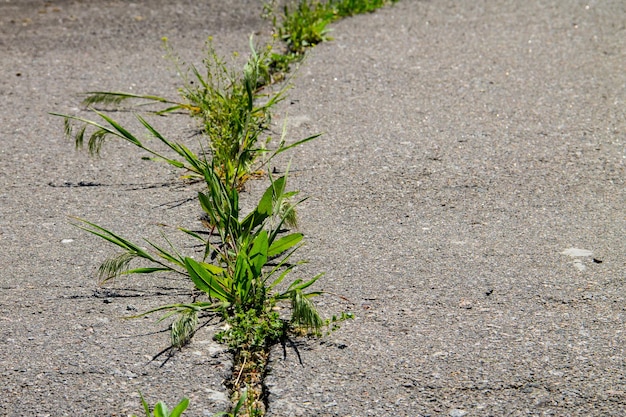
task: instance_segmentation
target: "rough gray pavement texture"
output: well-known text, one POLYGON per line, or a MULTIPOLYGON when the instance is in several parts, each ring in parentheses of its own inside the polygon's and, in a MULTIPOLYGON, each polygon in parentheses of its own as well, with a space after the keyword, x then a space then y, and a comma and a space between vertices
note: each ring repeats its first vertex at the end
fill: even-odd
MULTIPOLYGON (((324 340, 294 340, 295 346, 275 347, 268 379, 270 416, 623 416, 626 412, 625 316, 626 216, 626 4, 621 1, 404 1, 375 13, 334 23, 333 41, 316 47, 299 70, 288 98, 277 111, 277 130, 287 116, 290 140, 323 131, 324 137, 292 151, 291 186, 311 198, 300 208, 300 227, 309 242, 300 254, 311 261, 298 272, 303 277, 327 271, 317 287, 333 294, 317 300, 324 312, 353 311, 357 317, 324 340)), ((0 407, 5 416, 122 415, 140 411, 137 389, 151 400, 163 399, 172 404, 186 394, 192 399, 189 416, 211 415, 225 406, 222 380, 230 371, 228 354, 210 340, 214 325, 206 326, 190 345, 170 358, 150 359, 169 344, 165 326, 153 318, 125 321, 119 318, 173 300, 188 300, 189 284, 162 277, 121 281, 99 288, 94 271, 113 249, 69 225, 68 216, 83 217, 135 239, 158 238, 161 229, 176 238, 175 226, 192 226, 200 213, 193 204, 163 205, 194 196, 194 190, 179 185, 171 169, 142 159, 139 150, 111 141, 100 160, 75 151, 62 134, 62 123, 47 111, 82 113, 76 93, 88 90, 121 90, 174 95, 180 81, 161 57, 160 38, 165 35, 186 61, 200 63, 205 37, 213 34, 220 52, 244 51, 251 32, 268 32, 257 1, 168 2, 157 0, 132 2, 10 1, 0 3, 0 120, 2 124, 0 158, 0 407)), ((182 116, 154 120, 171 138, 192 140, 194 123, 182 116)), ((251 196, 263 185, 250 185, 251 196)))
MULTIPOLYGON (((221 2, 121 1, 29 1, 0 2, 0 116, 2 125, 0 159, 0 252, 3 258, 0 279, 0 414, 10 416, 96 416, 140 414, 139 389, 152 404, 161 399, 172 405, 186 395, 192 400, 188 415, 206 417, 230 405, 222 381, 231 374, 229 354, 212 340, 213 329, 205 326, 190 347, 168 359, 166 354, 151 362, 151 358, 168 346, 167 323, 155 323, 158 316, 136 320, 121 319, 160 305, 189 300, 189 283, 164 277, 123 280, 103 288, 97 285, 96 272, 98 265, 115 251, 112 247, 70 225, 70 215, 85 218, 141 243, 143 237, 159 241, 160 230, 176 240, 176 226, 196 227, 200 208, 190 203, 174 208, 168 208, 194 195, 197 190, 181 187, 176 174, 161 164, 142 160, 138 149, 111 140, 100 159, 89 158, 86 152, 75 153, 72 143, 63 137, 63 120, 46 114, 51 111, 82 115, 79 93, 96 90, 152 93, 176 98, 181 82, 164 55, 161 38, 166 36, 182 58, 201 66, 206 38, 213 34, 219 52, 245 51, 250 33, 267 27, 258 1, 221 2)), ((169 137, 193 142, 196 125, 186 115, 153 121, 169 137)), ((140 137, 144 136, 130 114, 117 113, 113 116, 128 123, 140 137)))

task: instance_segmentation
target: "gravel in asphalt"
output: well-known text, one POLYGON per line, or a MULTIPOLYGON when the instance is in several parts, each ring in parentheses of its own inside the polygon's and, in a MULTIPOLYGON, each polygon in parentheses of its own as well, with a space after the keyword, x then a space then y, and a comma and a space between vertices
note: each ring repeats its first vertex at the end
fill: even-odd
MULTIPOLYGON (((325 135, 276 162, 283 168, 292 157, 290 185, 310 198, 300 207, 300 229, 308 240, 300 255, 311 261, 296 272, 304 278, 325 270, 318 287, 332 293, 316 300, 324 312, 352 311, 357 317, 323 340, 301 340, 274 349, 268 379, 270 416, 622 416, 626 410, 624 273, 626 246, 626 5, 620 1, 403 1, 375 13, 346 19, 333 25, 333 41, 314 48, 294 78, 288 99, 277 109, 276 131, 287 117, 290 140, 321 132, 325 135)), ((169 358, 150 359, 168 346, 168 336, 156 319, 122 320, 123 316, 168 302, 188 299, 190 284, 165 277, 122 280, 103 287, 96 285, 96 268, 113 249, 69 225, 68 215, 82 217, 133 238, 157 238, 162 228, 186 249, 194 250, 174 227, 194 225, 200 212, 193 204, 165 205, 192 197, 196 190, 179 186, 176 171, 149 161, 135 148, 111 141, 100 159, 88 158, 63 137, 62 121, 47 114, 51 111, 84 115, 77 94, 89 90, 119 90, 175 96, 181 82, 162 55, 161 38, 165 35, 184 60, 200 65, 205 38, 212 34, 219 52, 245 51, 250 33, 268 34, 258 1, 101 1, 12 1, 0 2, 0 141, 0 254, 0 408, 5 416, 124 415, 141 412, 137 390, 153 402, 161 398, 172 405, 184 395, 192 398, 188 416, 209 416, 227 405, 223 383, 230 371, 229 355, 210 338, 218 323, 204 327, 189 346, 169 358)), ((154 121, 171 138, 190 140, 195 122, 176 116, 154 121)), ((114 114, 133 126, 131 114, 114 114)), ((263 186, 250 184, 250 198, 263 186)))

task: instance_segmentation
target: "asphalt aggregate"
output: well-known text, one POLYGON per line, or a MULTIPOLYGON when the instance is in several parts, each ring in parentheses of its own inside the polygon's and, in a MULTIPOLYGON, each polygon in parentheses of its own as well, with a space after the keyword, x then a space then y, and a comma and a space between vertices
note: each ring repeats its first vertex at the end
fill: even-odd
MULTIPOLYGON (((302 279, 325 271, 316 288, 328 293, 315 301, 325 315, 351 311, 355 317, 323 339, 297 339, 273 349, 267 377, 269 416, 414 416, 626 416, 625 305, 626 233, 626 3, 622 1, 507 1, 401 0, 393 6, 332 24, 331 41, 313 48, 292 79, 288 97, 277 107, 272 129, 278 134, 286 121, 289 141, 324 133, 275 162, 277 172, 290 169, 290 186, 310 198, 299 207, 300 228, 308 242, 299 252, 309 262, 295 271, 302 279)), ((187 416, 209 416, 229 406, 224 381, 232 371, 231 355, 211 338, 221 324, 210 320, 182 351, 162 353, 168 346, 167 322, 157 322, 158 316, 129 320, 123 318, 166 303, 190 300, 191 283, 165 276, 126 278, 99 286, 96 277, 98 265, 116 250, 72 225, 72 216, 87 219, 136 241, 167 236, 190 253, 198 250, 176 228, 197 226, 200 210, 192 200, 199 186, 181 184, 178 171, 145 158, 139 149, 113 140, 105 144, 101 158, 92 158, 64 137, 62 120, 48 112, 89 115, 79 104, 84 91, 126 91, 175 97, 182 82, 170 60, 164 59, 163 36, 183 62, 201 66, 208 35, 220 54, 246 53, 250 35, 269 37, 271 25, 261 18, 261 0, 164 1, 1 0, 0 15, 0 414, 8 416, 122 416, 141 413, 139 390, 151 404, 161 399, 172 405, 186 395, 192 400, 187 416)), ((198 126, 186 115, 151 118, 167 137, 193 143, 198 126)), ((243 199, 255 200, 265 183, 252 180, 243 199)), ((113 116, 140 132, 131 112, 119 111, 113 116)))

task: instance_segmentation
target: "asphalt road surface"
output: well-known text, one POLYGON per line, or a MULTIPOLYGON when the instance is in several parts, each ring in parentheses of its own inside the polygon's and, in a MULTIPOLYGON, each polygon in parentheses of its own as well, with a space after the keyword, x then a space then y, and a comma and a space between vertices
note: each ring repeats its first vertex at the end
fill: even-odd
MULTIPOLYGON (((314 48, 296 74, 288 97, 276 110, 275 131, 287 120, 290 141, 321 132, 323 137, 291 151, 291 187, 310 197, 300 208, 300 228, 308 242, 300 254, 310 262, 297 271, 303 278, 325 271, 317 287, 331 293, 316 301, 323 312, 351 311, 357 317, 323 340, 301 340, 273 350, 268 380, 270 416, 622 416, 626 414, 625 316, 626 242, 626 4, 622 1, 504 1, 402 0, 394 6, 333 24, 333 41, 314 48)), ((209 416, 229 405, 223 382, 231 371, 230 356, 211 337, 219 323, 208 323, 182 352, 151 359, 168 346, 167 325, 150 318, 125 321, 121 318, 168 302, 188 300, 190 283, 164 276, 125 279, 99 287, 96 268, 114 249, 72 226, 70 216, 83 217, 135 240, 158 239, 162 230, 183 246, 187 245, 175 227, 196 225, 200 211, 193 203, 180 204, 198 190, 180 183, 175 170, 142 158, 140 150, 112 140, 99 160, 77 151, 63 135, 62 120, 48 115, 52 111, 82 115, 79 93, 92 90, 132 91, 176 97, 181 82, 162 49, 161 38, 166 36, 183 61, 201 66, 206 38, 211 35, 220 54, 245 53, 250 34, 269 35, 269 23, 261 19, 261 1, 52 1, 2 0, 0 8, 0 414, 10 416, 120 416, 141 412, 138 390, 152 403, 161 399, 172 405, 185 395, 192 399, 187 416, 209 416)), ((194 120, 176 115, 153 121, 169 138, 194 141, 194 120)), ((138 130, 130 113, 118 112, 114 116, 138 130)), ((264 183, 251 183, 246 198, 254 199, 264 183)), ((275 162, 284 171, 289 159, 275 162)))

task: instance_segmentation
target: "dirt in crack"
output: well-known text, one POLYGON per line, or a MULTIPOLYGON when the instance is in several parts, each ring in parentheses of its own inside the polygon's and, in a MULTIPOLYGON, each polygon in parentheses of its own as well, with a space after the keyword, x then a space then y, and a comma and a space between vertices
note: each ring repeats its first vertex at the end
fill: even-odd
POLYGON ((227 385, 231 393, 231 399, 233 404, 237 404, 242 400, 242 405, 237 415, 243 417, 260 417, 265 415, 268 407, 268 395, 267 388, 264 381, 266 375, 269 358, 270 346, 263 349, 258 349, 254 351, 240 350, 234 353, 234 364, 231 379, 227 385), (241 399, 245 394, 245 399, 241 399))

